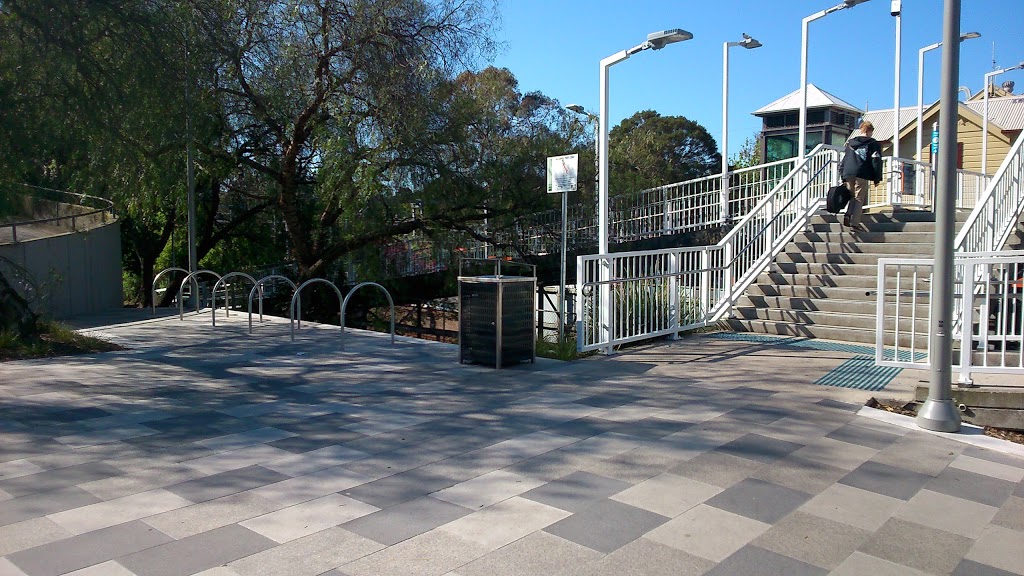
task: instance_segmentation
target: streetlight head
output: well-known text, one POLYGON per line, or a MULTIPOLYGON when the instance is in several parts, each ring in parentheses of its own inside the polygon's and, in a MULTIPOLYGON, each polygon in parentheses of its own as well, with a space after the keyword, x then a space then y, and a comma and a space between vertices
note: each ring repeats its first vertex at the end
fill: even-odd
POLYGON ((647 42, 653 50, 658 50, 669 44, 689 40, 693 38, 692 34, 684 30, 678 29, 671 29, 650 33, 647 37, 647 42))
POLYGON ((843 4, 845 8, 850 8, 868 1, 870 0, 843 0, 843 4))
POLYGON ((570 104, 565 106, 566 109, 579 114, 585 114, 585 109, 582 105, 576 104, 570 104))
POLYGON ((741 46, 747 49, 752 49, 761 47, 762 45, 759 41, 753 38, 747 34, 743 32, 743 40, 738 43, 741 46))
POLYGON ((969 33, 965 33, 960 36, 960 41, 968 40, 969 39, 973 39, 981 37, 981 34, 977 32, 967 32, 969 33))

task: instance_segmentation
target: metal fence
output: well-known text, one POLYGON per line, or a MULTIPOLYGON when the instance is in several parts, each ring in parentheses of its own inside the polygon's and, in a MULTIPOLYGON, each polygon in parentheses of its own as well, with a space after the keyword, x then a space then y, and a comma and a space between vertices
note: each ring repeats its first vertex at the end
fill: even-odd
MULTIPOLYGON (((868 207, 880 207, 894 205, 922 208, 930 208, 934 205, 935 179, 934 166, 928 163, 904 158, 883 157, 883 178, 880 184, 871 186, 869 193, 868 207)), ((957 192, 955 201, 957 209, 973 209, 978 199, 985 190, 988 179, 984 174, 960 169, 957 173, 957 192)))
MULTIPOLYGON (((1024 288, 1024 255, 1020 252, 983 252, 979 253, 960 253, 955 256, 953 335, 958 351, 954 356, 954 366, 960 373, 960 383, 972 383, 972 373, 981 372, 1024 374, 1021 351, 1024 340, 1021 323, 1024 306, 1021 299, 1024 288)), ((932 259, 882 258, 879 262, 876 307, 876 364, 883 366, 924 369, 931 368, 930 341, 932 259)))
POLYGON ((109 200, 89 195, 21 184, 2 184, 3 197, 0 203, 0 242, 17 242, 39 237, 50 236, 62 233, 87 230, 106 224, 115 218, 113 203, 109 200))

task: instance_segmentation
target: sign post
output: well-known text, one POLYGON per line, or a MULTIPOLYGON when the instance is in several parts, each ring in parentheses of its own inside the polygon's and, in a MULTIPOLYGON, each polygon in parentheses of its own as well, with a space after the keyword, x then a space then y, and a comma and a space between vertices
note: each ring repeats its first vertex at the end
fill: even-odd
POLYGON ((566 263, 567 241, 567 193, 577 191, 578 171, 578 154, 547 157, 547 193, 552 194, 561 194, 562 221, 561 232, 560 273, 558 325, 558 340, 560 344, 564 342, 564 328, 567 319, 566 308, 566 263))

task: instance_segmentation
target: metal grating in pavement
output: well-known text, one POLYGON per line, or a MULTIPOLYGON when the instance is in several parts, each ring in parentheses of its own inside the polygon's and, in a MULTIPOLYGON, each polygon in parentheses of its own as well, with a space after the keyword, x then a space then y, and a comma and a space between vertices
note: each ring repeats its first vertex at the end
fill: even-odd
POLYGON ((856 356, 846 361, 813 383, 819 385, 875 391, 882 390, 902 369, 898 368, 877 366, 872 356, 856 356))

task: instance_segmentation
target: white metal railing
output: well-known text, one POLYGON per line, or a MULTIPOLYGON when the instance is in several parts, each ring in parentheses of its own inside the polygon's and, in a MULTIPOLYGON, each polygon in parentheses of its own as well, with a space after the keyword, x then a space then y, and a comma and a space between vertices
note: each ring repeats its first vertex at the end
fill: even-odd
MULTIPOLYGON (((934 204, 935 178, 934 167, 928 163, 905 158, 883 157, 883 178, 880 184, 871 186, 866 207, 880 207, 892 205, 899 205, 920 208, 931 208, 934 204)), ((985 190, 989 178, 982 173, 958 169, 955 206, 959 209, 973 209, 978 199, 985 190)))
POLYGON ((736 300, 818 209, 829 186, 838 181, 839 149, 820 145, 746 213, 742 220, 716 245, 650 251, 578 256, 577 285, 582 289, 577 304, 577 344, 580 351, 603 349, 638 340, 666 335, 711 324, 728 314, 736 300))
POLYGON ((978 199, 974 209, 956 237, 953 247, 959 252, 986 252, 1000 250, 1018 225, 1024 206, 1024 133, 1022 133, 1013 146, 996 173, 991 179, 983 194, 978 199))
MULTIPOLYGON (((955 255, 954 294, 955 318, 953 336, 957 343, 958 353, 954 355, 954 367, 959 371, 961 384, 971 384, 973 372, 983 372, 1024 374, 1021 351, 1024 340, 1021 323, 1024 304, 1021 299, 1024 291, 1024 252, 1000 252, 960 253, 955 255)), ((897 258, 881 258, 878 264, 878 278, 876 302, 876 365, 923 369, 931 368, 929 332, 933 259, 897 258)))

